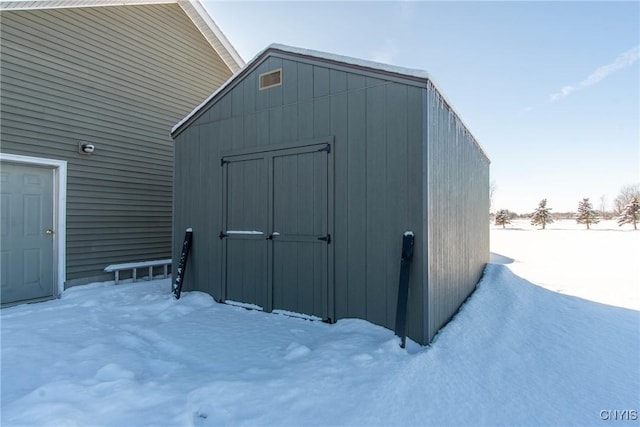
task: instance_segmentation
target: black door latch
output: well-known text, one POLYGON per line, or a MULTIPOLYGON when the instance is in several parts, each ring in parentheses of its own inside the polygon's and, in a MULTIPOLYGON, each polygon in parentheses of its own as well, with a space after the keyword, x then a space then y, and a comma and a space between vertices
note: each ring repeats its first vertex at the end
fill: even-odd
POLYGON ((331 242, 331 236, 332 235, 328 234, 325 236, 316 238, 318 239, 318 240, 327 242, 327 244, 330 244, 331 242))

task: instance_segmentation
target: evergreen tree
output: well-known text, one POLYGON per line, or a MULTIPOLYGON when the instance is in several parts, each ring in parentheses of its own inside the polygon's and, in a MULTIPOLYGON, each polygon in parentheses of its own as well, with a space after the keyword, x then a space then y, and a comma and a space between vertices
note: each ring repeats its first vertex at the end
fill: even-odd
POLYGON ((552 219, 550 214, 551 208, 546 207, 547 199, 541 200, 538 206, 534 212, 530 215, 531 219, 531 225, 541 225, 544 230, 547 224, 553 223, 553 219, 552 219))
POLYGON ((495 225, 502 225, 504 229, 505 228, 505 224, 509 224, 512 222, 510 221, 511 217, 510 212, 507 210, 501 209, 496 212, 495 217, 495 225))
POLYGON ((635 230, 637 230, 637 223, 640 222, 640 202, 638 197, 634 197, 626 206, 623 210, 618 220, 618 225, 621 226, 624 224, 633 224, 635 230))
POLYGON ((589 198, 584 198, 579 204, 576 219, 577 223, 586 225, 587 229, 590 229, 590 224, 597 224, 599 221, 597 213, 593 208, 591 203, 589 202, 589 198))

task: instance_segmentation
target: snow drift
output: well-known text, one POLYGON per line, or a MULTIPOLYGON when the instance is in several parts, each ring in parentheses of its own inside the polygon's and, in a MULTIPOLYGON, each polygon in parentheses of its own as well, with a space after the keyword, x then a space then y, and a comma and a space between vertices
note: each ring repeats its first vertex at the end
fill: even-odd
MULTIPOLYGON (((68 289, 59 300, 8 308, 1 311, 2 351, 1 426, 142 426, 271 425, 276 426, 329 425, 600 425, 617 417, 616 425, 637 425, 640 382, 640 314, 637 310, 599 303, 545 289, 514 274, 511 269, 527 267, 518 249, 499 246, 496 250, 510 264, 489 264, 475 293, 429 347, 421 347, 410 341, 403 351, 391 331, 360 320, 342 320, 333 325, 220 304, 204 293, 190 292, 175 301, 168 280, 122 284, 103 283, 68 289)), ((507 231, 510 240, 531 241, 530 231, 507 231)), ((637 289, 637 282, 628 281, 626 285, 637 289)), ((564 268, 578 269, 571 263, 564 268)))

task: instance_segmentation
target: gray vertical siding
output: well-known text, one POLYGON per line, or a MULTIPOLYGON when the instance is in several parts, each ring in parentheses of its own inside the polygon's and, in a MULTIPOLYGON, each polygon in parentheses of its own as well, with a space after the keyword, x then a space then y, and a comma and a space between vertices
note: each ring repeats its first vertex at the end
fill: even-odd
POLYGON ((187 288, 207 291, 219 299, 226 298, 222 285, 226 272, 222 271, 222 242, 216 237, 223 224, 221 211, 209 205, 223 202, 221 157, 278 147, 298 145, 319 138, 333 139, 333 191, 330 196, 329 231, 332 235, 333 258, 329 270, 331 319, 362 318, 389 328, 394 328, 402 234, 407 230, 415 231, 416 240, 409 299, 408 336, 426 345, 450 318, 473 290, 488 260, 489 246, 487 221, 489 160, 456 115, 428 80, 407 79, 293 54, 267 52, 224 89, 211 103, 188 120, 187 124, 176 132, 176 190, 174 259, 178 253, 184 227, 195 226, 194 261, 186 282, 187 288), (282 68, 282 86, 258 91, 258 74, 282 68), (198 181, 201 187, 194 191, 188 188, 198 181))
POLYGON ((430 341, 441 327, 452 317, 477 284, 489 255, 489 227, 486 219, 489 211, 489 161, 460 120, 433 86, 426 88, 427 148, 427 217, 428 285, 428 323, 426 340, 430 341))
MULTIPOLYGON (((330 196, 334 204, 332 223, 333 273, 328 282, 335 293, 335 313, 329 313, 332 320, 350 317, 363 318, 393 329, 400 260, 402 234, 408 230, 414 231, 419 242, 423 238, 422 209, 422 87, 376 78, 365 72, 272 55, 267 57, 244 75, 175 137, 175 159, 176 163, 174 260, 179 253, 184 227, 194 226, 193 252, 184 287, 210 292, 215 298, 222 298, 222 243, 217 237, 222 225, 222 211, 202 203, 221 203, 222 187, 220 157, 231 152, 272 145, 292 144, 316 138, 334 137, 334 192, 330 196), (257 75, 281 67, 283 82, 281 86, 259 91, 257 75), (202 185, 196 191, 189 191, 195 181, 202 185)), ((422 342, 423 326, 422 262, 413 265, 409 324, 410 335, 422 342)), ((422 250, 417 244, 416 259, 423 258, 422 250)))
MULTIPOLYGON (((105 277, 102 270, 109 263, 168 257, 171 251, 172 169, 173 146, 169 133, 172 125, 191 110, 231 75, 230 71, 177 4, 11 11, 1 11, 1 114, 2 152, 30 156, 66 160, 68 165, 67 214, 67 284, 81 283, 105 277), (88 157, 77 153, 77 141, 90 141, 96 145, 96 152, 88 157)), ((185 185, 178 176, 180 195, 187 191, 190 203, 203 205, 206 210, 217 209, 217 202, 192 197, 200 183, 185 185)), ((192 150, 202 145, 195 140, 192 150)), ((209 269, 200 264, 193 269, 209 269)), ((202 182, 210 178, 206 175, 201 175, 202 182)), ((201 255, 208 249, 197 248, 201 255)))

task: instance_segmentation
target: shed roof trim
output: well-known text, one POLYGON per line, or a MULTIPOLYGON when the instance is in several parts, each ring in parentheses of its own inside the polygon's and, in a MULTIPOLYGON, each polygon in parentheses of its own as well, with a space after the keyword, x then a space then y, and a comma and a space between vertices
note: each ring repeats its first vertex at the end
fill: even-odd
POLYGON ((421 80, 430 83, 457 117, 462 125, 472 137, 473 140, 488 161, 488 156, 483 148, 470 132, 451 102, 443 93, 438 85, 427 71, 396 66, 362 59, 319 51, 289 46, 275 43, 270 45, 261 51, 232 76, 221 86, 172 128, 171 133, 173 135, 191 119, 195 116, 203 109, 219 94, 236 81, 239 76, 252 67, 264 57, 269 52, 281 52, 315 58, 326 61, 343 64, 350 66, 362 68, 380 72, 396 74, 400 76, 421 80))
POLYGON ((427 81, 428 80, 435 84, 427 71, 400 67, 357 58, 308 49, 306 49, 274 43, 268 46, 251 59, 243 68, 239 70, 232 76, 220 87, 173 127, 171 133, 173 134, 202 109, 220 93, 226 89, 229 85, 235 81, 238 76, 251 67, 263 57, 268 51, 276 51, 320 59, 324 60, 373 70, 386 72, 427 81))
POLYGON ((432 78, 427 71, 396 66, 362 59, 319 51, 277 44, 272 44, 266 49, 276 50, 325 60, 335 62, 366 68, 379 71, 383 71, 409 77, 414 77, 419 79, 432 80, 432 78))
POLYGON ((0 11, 51 9, 86 7, 119 6, 165 4, 178 4, 231 71, 236 72, 246 64, 211 17, 199 0, 36 0, 34 1, 0 1, 0 11))

